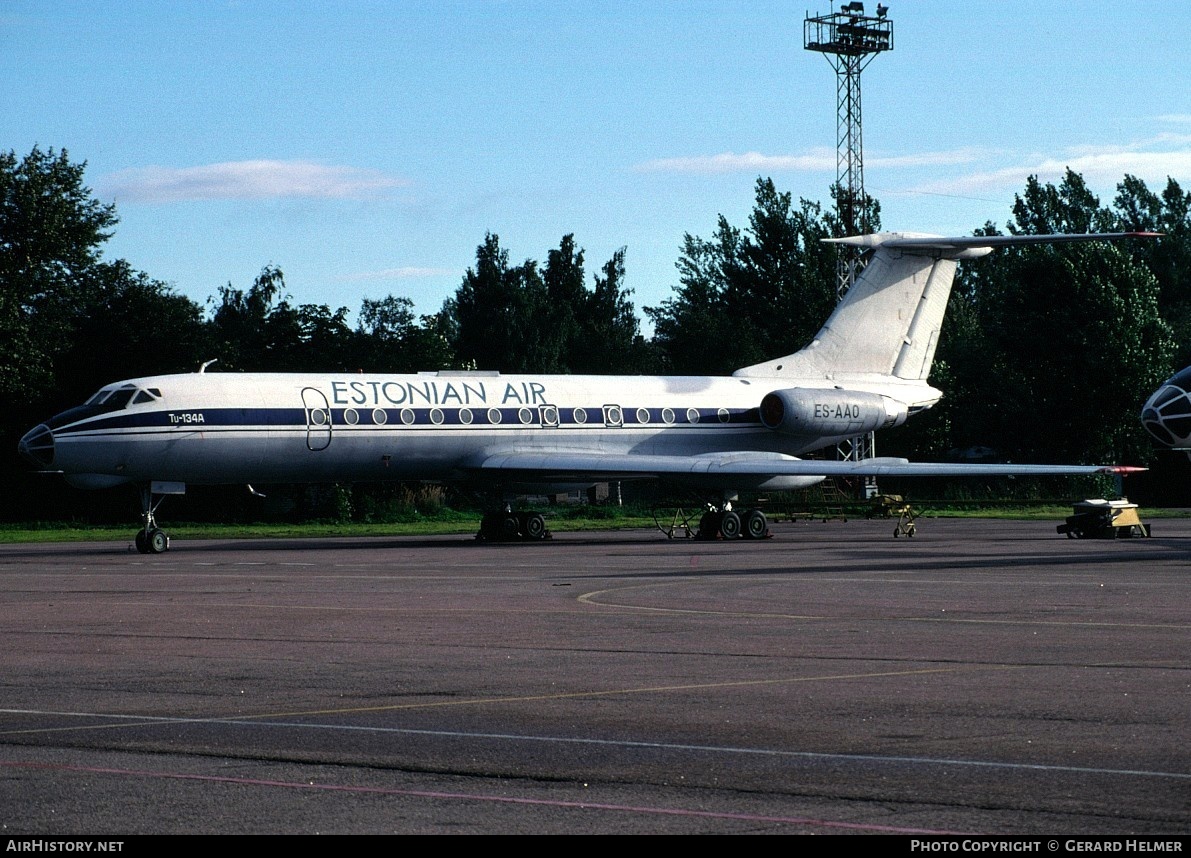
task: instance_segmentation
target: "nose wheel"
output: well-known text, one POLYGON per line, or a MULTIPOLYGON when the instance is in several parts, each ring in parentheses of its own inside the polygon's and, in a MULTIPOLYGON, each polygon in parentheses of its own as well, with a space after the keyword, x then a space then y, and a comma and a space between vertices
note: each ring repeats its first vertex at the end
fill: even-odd
POLYGON ((161 554, 169 549, 169 538, 165 531, 158 528, 153 528, 147 531, 143 530, 137 532, 134 539, 137 550, 142 554, 161 554))

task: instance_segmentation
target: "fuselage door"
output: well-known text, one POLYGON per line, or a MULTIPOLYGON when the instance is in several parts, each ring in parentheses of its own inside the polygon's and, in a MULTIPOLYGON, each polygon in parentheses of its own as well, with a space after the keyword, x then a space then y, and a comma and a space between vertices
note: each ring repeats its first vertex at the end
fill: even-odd
POLYGON ((307 432, 306 442, 309 450, 314 451, 324 450, 330 445, 332 437, 332 425, 331 410, 326 396, 316 388, 308 387, 302 389, 302 397, 304 406, 307 432))

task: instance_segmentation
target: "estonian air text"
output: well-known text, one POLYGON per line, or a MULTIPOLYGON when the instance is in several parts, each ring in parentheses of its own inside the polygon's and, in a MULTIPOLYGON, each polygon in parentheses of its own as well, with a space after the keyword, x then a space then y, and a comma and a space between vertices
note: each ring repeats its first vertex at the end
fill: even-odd
POLYGON ((480 381, 444 381, 440 380, 412 381, 389 381, 337 380, 331 382, 333 404, 343 406, 453 406, 465 407, 481 405, 545 405, 547 401, 545 385, 537 381, 503 382, 493 385, 480 381))

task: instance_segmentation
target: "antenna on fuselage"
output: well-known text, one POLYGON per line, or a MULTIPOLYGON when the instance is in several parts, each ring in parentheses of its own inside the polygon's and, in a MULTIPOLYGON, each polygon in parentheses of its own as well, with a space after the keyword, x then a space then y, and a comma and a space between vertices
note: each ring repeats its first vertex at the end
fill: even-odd
POLYGON ((204 373, 209 366, 218 361, 218 359, 212 359, 202 363, 199 368, 197 372, 201 374, 204 373))

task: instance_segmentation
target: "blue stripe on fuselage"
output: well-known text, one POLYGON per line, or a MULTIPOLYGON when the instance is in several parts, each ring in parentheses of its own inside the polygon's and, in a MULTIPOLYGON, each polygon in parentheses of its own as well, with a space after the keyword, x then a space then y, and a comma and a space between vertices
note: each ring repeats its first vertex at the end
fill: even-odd
MULTIPOLYGON (((234 429, 249 431, 279 428, 320 430, 328 427, 308 422, 309 411, 300 408, 197 408, 189 410, 167 410, 124 412, 66 423, 56 418, 49 424, 57 437, 138 430, 216 431, 234 429)), ((394 429, 443 425, 457 427, 550 428, 554 426, 573 428, 606 428, 604 408, 600 406, 585 407, 586 421, 578 422, 575 417, 576 408, 556 408, 558 423, 543 423, 543 406, 524 406, 520 408, 435 408, 331 409, 331 429, 385 428, 394 429), (357 421, 349 423, 345 414, 355 410, 357 421), (470 412, 471 421, 463 420, 463 412, 470 412), (499 419, 493 420, 489 413, 499 414, 499 419), (383 414, 383 423, 376 420, 378 414, 383 414)), ((678 427, 708 430, 729 426, 740 428, 760 425, 758 408, 734 409, 700 408, 697 421, 689 420, 686 409, 672 409, 672 423, 663 419, 663 409, 621 406, 622 426, 678 427)), ((82 408, 59 416, 74 415, 82 408)))

